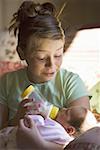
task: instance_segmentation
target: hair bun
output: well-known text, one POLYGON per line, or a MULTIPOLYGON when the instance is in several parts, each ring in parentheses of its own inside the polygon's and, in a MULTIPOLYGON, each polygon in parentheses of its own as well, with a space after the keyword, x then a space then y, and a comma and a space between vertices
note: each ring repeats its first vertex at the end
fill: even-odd
POLYGON ((44 14, 52 15, 50 14, 54 15, 55 13, 55 9, 54 5, 48 2, 49 3, 37 4, 36 4, 32 1, 24 1, 20 7, 18 11, 18 20, 21 22, 23 22, 27 19, 25 18, 32 17, 36 17, 38 15, 46 15, 44 14))
POLYGON ((47 2, 48 3, 38 4, 40 3, 35 3, 32 1, 24 1, 21 5, 17 12, 15 14, 14 12, 13 18, 10 23, 9 31, 12 31, 10 30, 14 29, 14 33, 16 36, 16 33, 20 26, 26 22, 27 22, 27 19, 33 17, 35 17, 41 15, 51 15, 55 16, 56 12, 55 6, 51 3, 47 2))
POLYGON ((40 10, 44 12, 41 13, 47 14, 51 14, 55 15, 56 11, 55 6, 51 3, 47 2, 47 3, 42 4, 42 9, 40 10))
POLYGON ((20 22, 24 22, 26 19, 26 18, 35 16, 36 14, 36 12, 34 10, 34 5, 33 1, 24 1, 20 7, 18 11, 18 19, 20 22))

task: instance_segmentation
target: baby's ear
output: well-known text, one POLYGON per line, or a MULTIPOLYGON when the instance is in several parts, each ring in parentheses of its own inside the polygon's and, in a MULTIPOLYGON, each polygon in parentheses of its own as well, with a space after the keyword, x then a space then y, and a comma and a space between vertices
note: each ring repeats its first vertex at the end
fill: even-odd
POLYGON ((25 58, 23 50, 18 46, 17 46, 16 50, 17 48, 17 52, 21 60, 25 60, 25 58))
POLYGON ((70 135, 74 135, 76 133, 76 129, 72 126, 70 126, 66 128, 67 133, 70 135))

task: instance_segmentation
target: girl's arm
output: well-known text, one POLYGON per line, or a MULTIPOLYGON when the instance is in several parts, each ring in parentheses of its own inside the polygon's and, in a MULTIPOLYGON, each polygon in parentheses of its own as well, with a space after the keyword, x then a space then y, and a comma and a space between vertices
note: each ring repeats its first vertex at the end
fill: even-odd
POLYGON ((76 100, 72 101, 69 105, 70 106, 80 106, 84 107, 88 109, 90 109, 90 105, 89 98, 88 96, 83 96, 85 97, 82 97, 76 100))
POLYGON ((32 150, 35 149, 42 150, 40 149, 47 150, 63 150, 63 147, 58 144, 56 144, 52 142, 48 142, 43 139, 38 130, 35 124, 32 119, 27 116, 25 119, 26 120, 21 119, 18 127, 17 134, 17 144, 18 148, 23 149, 28 149, 32 150), (28 126, 27 128, 27 125, 24 124, 26 124, 25 121, 27 122, 28 126))

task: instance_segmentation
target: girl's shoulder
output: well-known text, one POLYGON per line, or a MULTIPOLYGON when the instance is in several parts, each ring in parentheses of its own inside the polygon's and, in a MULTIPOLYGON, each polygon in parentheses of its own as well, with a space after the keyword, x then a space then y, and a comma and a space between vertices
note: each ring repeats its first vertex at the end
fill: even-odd
POLYGON ((77 73, 76 73, 69 71, 65 69, 62 68, 58 71, 57 76, 58 76, 63 80, 73 80, 80 77, 79 76, 77 73))
POLYGON ((1 78, 7 78, 11 77, 18 76, 25 74, 26 70, 26 68, 23 68, 19 69, 15 71, 8 72, 1 76, 1 78))

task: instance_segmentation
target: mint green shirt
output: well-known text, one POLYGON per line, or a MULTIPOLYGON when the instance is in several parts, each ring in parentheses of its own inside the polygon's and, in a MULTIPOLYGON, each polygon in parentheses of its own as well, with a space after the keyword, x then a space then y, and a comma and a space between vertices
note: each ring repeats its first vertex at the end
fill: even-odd
POLYGON ((69 103, 79 98, 84 96, 88 96, 88 91, 87 93, 86 88, 83 82, 78 75, 63 69, 62 69, 57 73, 55 78, 47 82, 45 82, 41 84, 37 84, 31 83, 28 79, 26 71, 26 68, 9 73, 8 73, 1 77, 0 82, 0 103, 8 106, 9 110, 9 119, 13 118, 17 110, 19 102, 22 100, 21 97, 22 92, 31 84, 34 85, 37 90, 39 90, 46 99, 46 100, 60 108, 65 107, 67 107, 69 103))

